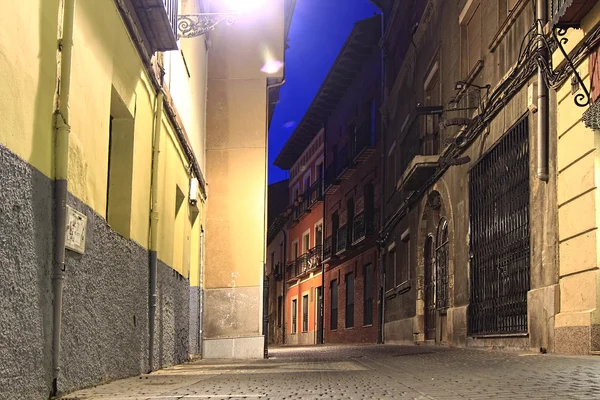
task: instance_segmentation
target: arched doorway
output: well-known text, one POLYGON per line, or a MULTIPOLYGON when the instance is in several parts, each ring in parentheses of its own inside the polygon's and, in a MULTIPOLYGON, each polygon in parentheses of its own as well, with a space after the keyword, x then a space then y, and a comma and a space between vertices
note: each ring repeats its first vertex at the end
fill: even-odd
POLYGON ((425 340, 436 340, 436 277, 434 240, 432 236, 428 235, 425 243, 424 252, 424 279, 425 315, 425 340))
POLYGON ((427 197, 422 216, 420 228, 420 238, 422 245, 422 278, 423 322, 422 329, 424 340, 440 343, 444 340, 447 310, 450 306, 449 248, 450 244, 449 229, 449 222, 446 216, 446 211, 440 193, 433 190, 427 197))

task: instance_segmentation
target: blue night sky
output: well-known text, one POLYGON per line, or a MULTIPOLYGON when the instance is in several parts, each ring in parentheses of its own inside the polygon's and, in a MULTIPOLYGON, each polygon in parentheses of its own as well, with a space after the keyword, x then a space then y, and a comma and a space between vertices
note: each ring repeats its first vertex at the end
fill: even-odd
POLYGON ((367 0, 297 0, 289 36, 289 48, 286 53, 286 84, 281 88, 280 103, 276 106, 269 134, 269 184, 287 178, 287 172, 271 165, 307 110, 356 21, 373 16, 378 10, 367 0))

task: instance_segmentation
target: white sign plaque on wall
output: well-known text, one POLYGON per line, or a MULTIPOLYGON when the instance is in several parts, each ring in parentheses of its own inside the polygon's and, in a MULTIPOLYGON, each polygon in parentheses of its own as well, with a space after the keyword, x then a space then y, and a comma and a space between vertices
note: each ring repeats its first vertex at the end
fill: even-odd
POLYGON ((87 222, 87 216, 67 205, 67 215, 66 238, 65 248, 81 254, 85 253, 86 232, 87 222))

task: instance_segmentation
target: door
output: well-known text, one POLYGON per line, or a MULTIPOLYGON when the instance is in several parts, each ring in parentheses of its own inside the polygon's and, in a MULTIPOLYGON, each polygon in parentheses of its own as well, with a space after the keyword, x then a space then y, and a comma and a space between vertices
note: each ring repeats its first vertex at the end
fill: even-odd
POLYGON ((424 254, 425 290, 425 340, 435 340, 436 336, 436 301, 435 297, 436 289, 436 281, 434 265, 434 249, 433 238, 432 236, 428 236, 426 241, 424 254))
POLYGON ((324 315, 323 310, 323 296, 322 287, 316 287, 316 296, 317 300, 316 305, 316 314, 315 312, 317 324, 316 328, 317 334, 317 344, 324 344, 323 337, 323 319, 324 315))

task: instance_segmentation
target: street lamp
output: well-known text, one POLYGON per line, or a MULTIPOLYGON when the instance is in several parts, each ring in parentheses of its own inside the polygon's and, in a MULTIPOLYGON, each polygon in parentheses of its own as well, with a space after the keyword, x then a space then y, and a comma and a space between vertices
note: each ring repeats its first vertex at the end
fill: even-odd
POLYGON ((221 22, 225 22, 228 26, 234 24, 240 15, 248 14, 264 8, 270 0, 224 0, 228 12, 214 13, 187 14, 178 16, 178 38, 191 38, 201 36, 215 29, 221 22))

